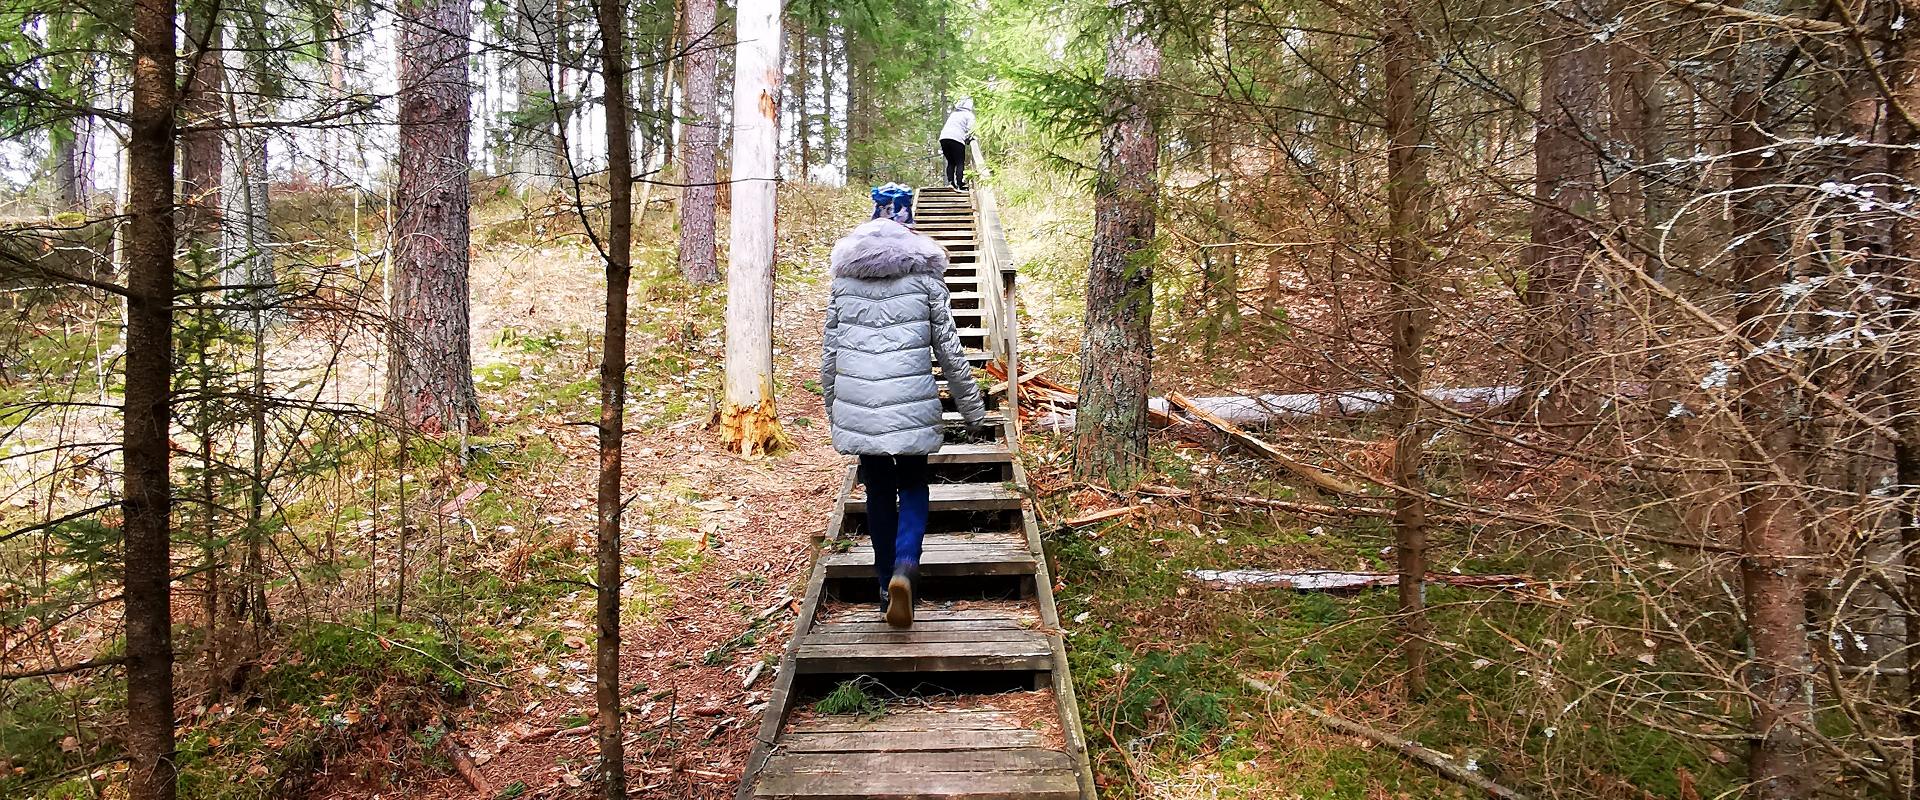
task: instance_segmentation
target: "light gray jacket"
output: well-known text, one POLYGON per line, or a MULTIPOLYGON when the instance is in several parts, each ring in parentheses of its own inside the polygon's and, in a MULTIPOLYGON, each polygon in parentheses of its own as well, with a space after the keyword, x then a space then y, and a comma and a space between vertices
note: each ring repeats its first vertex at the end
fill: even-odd
POLYGON ((962 350, 950 309, 949 293, 943 279, 949 260, 939 244, 889 219, 876 219, 863 224, 836 243, 831 256, 833 279, 825 327, 821 381, 834 446, 840 453, 862 455, 932 454, 942 444, 941 422, 942 408, 931 364, 936 355, 958 409, 970 426, 984 421, 983 399, 962 350))

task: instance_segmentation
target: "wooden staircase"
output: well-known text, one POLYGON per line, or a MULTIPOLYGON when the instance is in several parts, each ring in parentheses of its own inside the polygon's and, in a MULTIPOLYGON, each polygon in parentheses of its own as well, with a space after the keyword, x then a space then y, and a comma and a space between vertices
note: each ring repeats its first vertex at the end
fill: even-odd
MULTIPOLYGON (((987 435, 970 440, 948 397, 947 444, 929 460, 934 482, 914 625, 905 629, 888 626, 877 611, 870 542, 865 528, 866 500, 850 463, 820 546, 802 606, 738 792, 739 800, 786 798, 827 800, 1093 800, 1095 793, 1039 533, 1028 502, 1026 475, 1012 454, 1016 421, 997 410, 1005 395, 990 395, 987 435), (848 679, 889 701, 879 715, 814 713, 818 698, 848 679)), ((947 247, 952 265, 946 276, 957 327, 973 367, 1001 358, 1016 363, 1016 332, 1001 273, 1005 246, 995 219, 980 220, 973 196, 931 187, 916 197, 917 228, 947 247)))

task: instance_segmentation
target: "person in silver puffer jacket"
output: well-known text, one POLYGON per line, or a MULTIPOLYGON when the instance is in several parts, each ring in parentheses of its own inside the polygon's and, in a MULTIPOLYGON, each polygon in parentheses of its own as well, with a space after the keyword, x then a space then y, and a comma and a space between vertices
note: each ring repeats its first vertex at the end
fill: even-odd
POLYGON ((940 244, 884 217, 864 223, 836 243, 831 256, 833 279, 826 317, 820 382, 828 413, 832 442, 838 452, 859 456, 861 479, 867 490, 867 530, 874 543, 876 572, 890 624, 909 625, 912 618, 912 594, 928 512, 927 457, 942 445, 942 406, 931 364, 937 358, 955 404, 969 428, 977 429, 985 421, 984 401, 958 339, 944 277, 949 261, 940 244))

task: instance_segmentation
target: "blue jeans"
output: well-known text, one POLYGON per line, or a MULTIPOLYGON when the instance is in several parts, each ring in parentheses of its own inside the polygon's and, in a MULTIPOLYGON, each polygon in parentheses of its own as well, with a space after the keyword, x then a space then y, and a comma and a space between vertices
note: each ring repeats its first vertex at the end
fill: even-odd
POLYGON ((917 574, 929 512, 929 481, 926 455, 859 456, 860 478, 867 490, 867 530, 874 547, 876 577, 883 589, 894 573, 917 574))

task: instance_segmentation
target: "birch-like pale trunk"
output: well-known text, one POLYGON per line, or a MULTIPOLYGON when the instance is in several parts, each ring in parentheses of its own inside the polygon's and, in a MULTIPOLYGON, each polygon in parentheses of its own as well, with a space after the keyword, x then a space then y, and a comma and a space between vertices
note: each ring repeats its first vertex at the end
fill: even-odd
POLYGON ((779 108, 781 89, 782 0, 740 0, 737 17, 731 186, 732 210, 727 280, 725 397, 721 417, 723 443, 744 455, 768 452, 786 442, 778 420, 773 388, 772 311, 776 190, 778 171, 779 108))

